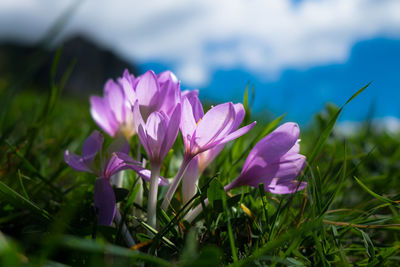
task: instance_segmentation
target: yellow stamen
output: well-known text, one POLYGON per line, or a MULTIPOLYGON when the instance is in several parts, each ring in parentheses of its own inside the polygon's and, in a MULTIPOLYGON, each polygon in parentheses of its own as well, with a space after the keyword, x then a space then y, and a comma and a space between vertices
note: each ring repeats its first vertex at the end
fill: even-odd
POLYGON ((201 117, 197 123, 196 124, 196 128, 200 122, 202 120, 201 117))

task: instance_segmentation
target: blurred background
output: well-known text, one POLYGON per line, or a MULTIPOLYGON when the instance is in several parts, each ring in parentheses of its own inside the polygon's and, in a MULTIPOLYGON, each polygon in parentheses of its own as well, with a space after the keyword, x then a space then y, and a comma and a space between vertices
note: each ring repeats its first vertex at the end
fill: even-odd
POLYGON ((183 89, 199 89, 201 98, 212 102, 233 101, 238 102, 242 100, 245 87, 254 88, 253 110, 261 116, 276 116, 287 112, 286 120, 294 120, 306 126, 328 101, 341 105, 356 91, 372 80, 372 85, 348 106, 339 120, 351 130, 351 123, 371 118, 380 120, 382 127, 399 129, 400 103, 400 0, 242 0, 210 1, 206 0, 184 1, 151 0, 147 1, 97 0, 76 1, 66 0, 1 0, 0 5, 0 91, 19 90, 15 84, 29 84, 37 90, 48 90, 51 67, 57 47, 63 47, 57 74, 72 69, 63 94, 81 97, 86 101, 89 94, 101 94, 105 80, 122 76, 122 71, 127 68, 137 75, 151 69, 160 72, 168 69, 173 71, 181 81, 183 89))

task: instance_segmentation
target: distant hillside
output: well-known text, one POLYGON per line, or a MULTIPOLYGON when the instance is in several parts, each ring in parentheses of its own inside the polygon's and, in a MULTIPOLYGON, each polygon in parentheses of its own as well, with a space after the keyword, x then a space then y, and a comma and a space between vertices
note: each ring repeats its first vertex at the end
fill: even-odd
MULTIPOLYGON (((130 63, 119 57, 112 52, 84 37, 80 36, 76 36, 63 42, 62 47, 62 54, 57 71, 58 79, 66 70, 72 61, 76 60, 76 64, 66 85, 65 92, 72 94, 81 94, 86 95, 90 93, 102 91, 105 81, 110 78, 116 78, 122 75, 124 69, 128 68, 132 72, 137 76, 137 68, 130 63)), ((18 43, 4 42, 0 44, 0 80, 5 80, 11 82, 25 77, 20 76, 31 76, 30 82, 34 87, 47 89, 49 86, 50 72, 55 52, 44 49, 38 46, 31 46, 18 43)))

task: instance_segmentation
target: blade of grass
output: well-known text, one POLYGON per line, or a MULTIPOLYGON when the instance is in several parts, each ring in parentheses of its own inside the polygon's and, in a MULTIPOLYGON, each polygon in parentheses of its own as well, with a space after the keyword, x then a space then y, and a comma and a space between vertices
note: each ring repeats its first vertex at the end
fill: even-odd
POLYGON ((157 257, 151 255, 128 249, 114 245, 95 242, 91 240, 83 239, 67 235, 65 235, 61 238, 60 243, 63 247, 82 252, 99 253, 130 258, 133 260, 132 264, 136 264, 138 259, 145 262, 154 264, 157 266, 171 266, 169 262, 161 258, 157 257))
POLYGON ((0 181, 0 198, 2 198, 4 202, 10 203, 12 205, 18 208, 23 209, 27 209, 39 217, 39 218, 44 220, 50 222, 52 219, 51 215, 45 210, 41 208, 31 201, 27 199, 9 187, 4 183, 0 181))
POLYGON ((377 199, 383 202, 388 203, 394 203, 393 201, 374 192, 370 189, 355 176, 354 177, 354 178, 360 186, 372 196, 377 199))
POLYGON ((308 162, 310 163, 314 162, 314 161, 320 153, 323 147, 323 146, 330 135, 338 118, 345 106, 366 89, 372 82, 369 82, 369 83, 360 89, 347 100, 346 102, 338 111, 333 117, 330 121, 327 127, 325 128, 317 142, 312 152, 311 151, 311 156, 308 157, 308 162))

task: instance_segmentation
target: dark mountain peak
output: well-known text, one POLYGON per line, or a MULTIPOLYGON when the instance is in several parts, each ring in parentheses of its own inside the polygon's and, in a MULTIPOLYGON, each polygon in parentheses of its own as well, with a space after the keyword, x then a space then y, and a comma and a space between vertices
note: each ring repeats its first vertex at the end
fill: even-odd
POLYGON ((120 77, 126 68, 136 75, 137 71, 133 64, 118 56, 112 51, 104 47, 83 35, 78 34, 66 39, 53 49, 48 50, 36 45, 29 45, 13 42, 2 42, 0 45, 0 74, 12 79, 21 75, 29 68, 34 70, 33 81, 34 87, 44 88, 49 86, 50 71, 57 47, 61 47, 62 52, 57 70, 57 78, 60 78, 67 70, 70 65, 75 62, 74 68, 66 85, 65 91, 75 94, 81 94, 86 95, 90 93, 101 91, 107 79, 120 77), (27 64, 34 64, 28 67, 27 64))

